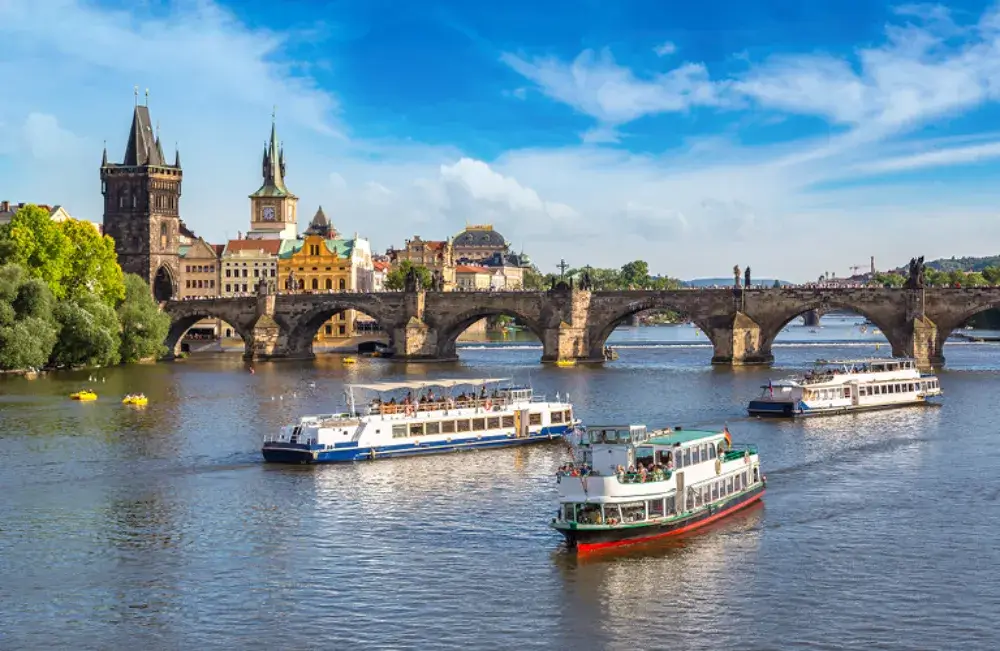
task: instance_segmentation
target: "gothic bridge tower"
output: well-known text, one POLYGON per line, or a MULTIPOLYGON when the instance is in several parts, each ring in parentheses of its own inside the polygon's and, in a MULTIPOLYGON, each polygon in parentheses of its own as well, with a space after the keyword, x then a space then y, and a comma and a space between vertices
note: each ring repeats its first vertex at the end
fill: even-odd
POLYGON ((165 161, 158 132, 154 132, 149 112, 147 90, 146 105, 139 105, 137 98, 123 163, 109 163, 106 146, 100 172, 104 202, 103 232, 114 239, 119 264, 126 273, 134 273, 147 280, 157 301, 169 300, 177 295, 179 274, 179 202, 181 194, 182 176, 179 151, 175 152, 175 162, 171 165, 165 161))

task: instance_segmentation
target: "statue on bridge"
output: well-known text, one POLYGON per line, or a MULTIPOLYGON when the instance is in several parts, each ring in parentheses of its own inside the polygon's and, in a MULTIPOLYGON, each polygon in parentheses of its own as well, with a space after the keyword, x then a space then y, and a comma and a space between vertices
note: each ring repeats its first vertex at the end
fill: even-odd
POLYGON ((436 292, 440 292, 444 291, 444 284, 443 273, 439 270, 435 270, 432 274, 432 285, 431 289, 436 292))
POLYGON ((258 283, 256 289, 258 298, 262 297, 266 297, 269 293, 270 287, 268 282, 266 278, 261 277, 258 283))
POLYGON ((925 285, 925 274, 926 266, 924 263, 924 255, 917 258, 911 258, 909 265, 909 273, 904 287, 908 289, 922 289, 925 285))
POLYGON ((580 290, 589 291, 592 289, 592 279, 589 270, 584 269, 582 275, 579 286, 580 290))
POLYGON ((740 279, 741 271, 739 266, 735 265, 733 269, 734 277, 734 287, 739 289, 740 285, 740 279))
POLYGON ((749 288, 751 285, 751 268, 747 265, 745 272, 744 287, 749 288))
POLYGON ((404 281, 404 291, 410 293, 414 293, 422 289, 422 285, 421 280, 415 268, 414 267, 410 267, 407 272, 404 281))

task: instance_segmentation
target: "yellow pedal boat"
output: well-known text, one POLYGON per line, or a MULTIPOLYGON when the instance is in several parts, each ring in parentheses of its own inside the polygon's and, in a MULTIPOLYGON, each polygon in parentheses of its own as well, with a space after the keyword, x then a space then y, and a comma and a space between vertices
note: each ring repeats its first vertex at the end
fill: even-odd
POLYGON ((122 404, 127 405, 144 406, 148 404, 148 398, 143 395, 131 395, 125 396, 122 400, 122 404))
POLYGON ((357 358, 348 356, 343 358, 343 363, 346 364, 353 364, 357 363, 357 358))
POLYGON ((572 367, 576 365, 576 360, 559 360, 555 363, 557 367, 572 367))
POLYGON ((70 398, 74 400, 81 401, 92 401, 97 400, 98 396, 95 392, 88 390, 84 390, 70 394, 70 398))

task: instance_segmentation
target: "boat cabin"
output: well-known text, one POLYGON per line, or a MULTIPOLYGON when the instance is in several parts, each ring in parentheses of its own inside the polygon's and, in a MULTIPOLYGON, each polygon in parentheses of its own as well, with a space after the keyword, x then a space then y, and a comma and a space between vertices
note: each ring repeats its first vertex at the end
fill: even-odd
POLYGON ((600 425, 587 427, 583 440, 583 463, 601 474, 613 475, 618 466, 627 467, 635 465, 636 457, 635 445, 649 441, 650 436, 645 425, 600 425))

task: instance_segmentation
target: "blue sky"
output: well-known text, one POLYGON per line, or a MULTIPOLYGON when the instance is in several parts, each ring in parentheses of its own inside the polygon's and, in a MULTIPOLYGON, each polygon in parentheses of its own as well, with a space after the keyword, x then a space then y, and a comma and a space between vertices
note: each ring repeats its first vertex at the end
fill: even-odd
POLYGON ((275 104, 288 165, 287 184, 299 196, 302 221, 321 204, 341 232, 369 237, 378 251, 414 236, 445 238, 471 223, 489 222, 548 271, 563 257, 571 264, 609 266, 644 257, 654 272, 683 277, 725 276, 734 264, 751 265, 756 275, 806 280, 826 271, 842 273, 873 255, 881 268, 901 264, 912 256, 995 255, 1000 236, 1000 7, 990 2, 908 5, 856 0, 798 2, 618 0, 485 1, 287 0, 283 2, 3 0, 0 5, 5 44, 0 63, 0 199, 62 204, 77 217, 101 220, 98 166, 104 141, 113 160, 123 156, 136 85, 150 91, 150 109, 169 154, 178 142, 186 175, 181 217, 209 241, 222 242, 249 226, 249 195, 260 183, 260 155, 275 104))

